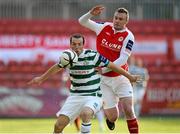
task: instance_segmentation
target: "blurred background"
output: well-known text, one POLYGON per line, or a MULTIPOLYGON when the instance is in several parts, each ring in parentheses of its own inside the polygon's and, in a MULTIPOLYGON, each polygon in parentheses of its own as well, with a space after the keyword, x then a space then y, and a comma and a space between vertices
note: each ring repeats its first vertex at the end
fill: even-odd
POLYGON ((59 56, 61 52, 69 47, 69 36, 76 32, 84 34, 86 38, 86 47, 95 49, 95 33, 81 26, 78 22, 78 18, 90 10, 94 6, 98 4, 103 4, 106 8, 102 15, 94 19, 98 21, 111 21, 116 8, 120 7, 124 7, 128 9, 130 14, 130 21, 127 27, 134 33, 136 40, 136 44, 134 45, 133 56, 139 58, 143 61, 143 66, 149 71, 149 78, 140 114, 144 116, 155 115, 180 115, 180 29, 180 0, 92 0, 0 0, 0 118, 13 117, 55 117, 55 114, 59 109, 67 96, 69 82, 64 79, 64 74, 60 73, 50 78, 40 86, 28 86, 27 83, 32 78, 41 74, 59 60, 59 56))

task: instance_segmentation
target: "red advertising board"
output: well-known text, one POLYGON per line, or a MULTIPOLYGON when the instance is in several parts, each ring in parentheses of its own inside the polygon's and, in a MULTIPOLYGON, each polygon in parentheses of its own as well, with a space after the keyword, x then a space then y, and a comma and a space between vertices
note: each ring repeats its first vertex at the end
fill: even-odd
POLYGON ((144 115, 168 115, 166 114, 173 115, 180 115, 180 88, 163 88, 159 89, 153 88, 155 89, 148 89, 144 98, 143 102, 142 109, 141 113, 144 115))
POLYGON ((135 44, 133 48, 133 53, 136 57, 140 57, 146 61, 151 61, 156 62, 158 60, 165 60, 167 59, 167 55, 169 50, 168 49, 168 43, 166 38, 162 36, 163 37, 159 36, 161 37, 152 36, 144 37, 146 36, 140 37, 142 36, 138 36, 136 39, 135 44))
MULTIPOLYGON (((57 61, 55 60, 59 59, 60 53, 64 50, 69 48, 70 38, 69 36, 62 35, 56 36, 58 35, 34 35, 22 34, 18 35, 18 34, 13 35, 9 34, 11 35, 0 35, 0 60, 6 60, 4 61, 13 60, 19 60, 17 61, 26 60, 32 60, 36 59, 37 55, 44 55, 45 59, 48 60, 52 60, 57 61)), ((88 48, 94 45, 95 47, 94 41, 92 38, 92 36, 87 36, 85 42, 85 47, 88 48)))

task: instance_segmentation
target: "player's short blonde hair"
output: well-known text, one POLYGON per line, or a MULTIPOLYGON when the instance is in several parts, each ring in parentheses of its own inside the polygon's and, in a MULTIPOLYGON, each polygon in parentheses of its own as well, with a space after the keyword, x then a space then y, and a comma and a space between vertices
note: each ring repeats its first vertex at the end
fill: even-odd
POLYGON ((129 21, 129 12, 126 8, 123 7, 116 9, 115 13, 116 12, 121 13, 125 13, 127 16, 127 21, 129 21))

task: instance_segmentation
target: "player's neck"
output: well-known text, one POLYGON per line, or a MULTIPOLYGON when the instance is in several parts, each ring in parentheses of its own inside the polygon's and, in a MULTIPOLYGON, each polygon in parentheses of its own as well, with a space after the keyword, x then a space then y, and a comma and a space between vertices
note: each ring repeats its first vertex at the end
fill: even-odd
POLYGON ((126 26, 122 26, 124 27, 118 28, 118 29, 113 27, 114 31, 117 32, 122 31, 126 29, 126 26))
POLYGON ((114 29, 114 34, 120 32, 124 32, 126 29, 126 27, 125 27, 121 29, 114 29))

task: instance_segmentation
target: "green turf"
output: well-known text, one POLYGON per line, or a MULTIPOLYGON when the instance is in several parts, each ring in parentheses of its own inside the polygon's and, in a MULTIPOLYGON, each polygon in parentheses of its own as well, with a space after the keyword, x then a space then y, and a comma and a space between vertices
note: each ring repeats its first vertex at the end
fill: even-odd
MULTIPOLYGON (((47 133, 52 134, 53 128, 54 122, 55 124, 55 119, 0 119, 0 133, 25 133, 47 133)), ((168 133, 180 133, 180 117, 171 117, 173 118, 167 117, 145 117, 139 119, 140 128, 140 132, 143 133, 168 133)), ((128 132, 125 120, 121 118, 120 120, 116 122, 116 127, 114 131, 109 131, 107 127, 106 130, 104 133, 109 133, 107 134, 113 133, 117 134, 118 133, 128 133, 128 132)), ((100 133, 98 128, 98 124, 97 120, 93 120, 92 123, 92 133, 100 133)), ((74 124, 67 126, 64 131, 66 133, 76 133, 76 130, 74 124)))

